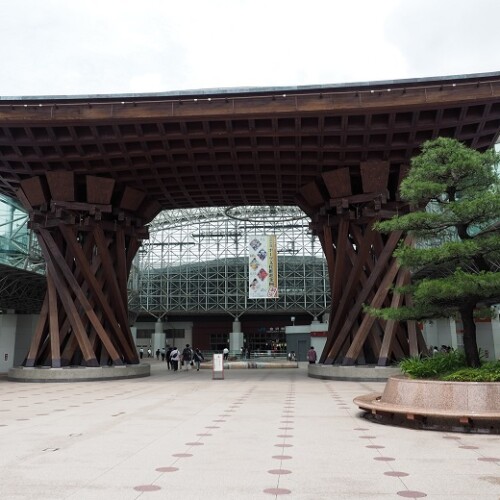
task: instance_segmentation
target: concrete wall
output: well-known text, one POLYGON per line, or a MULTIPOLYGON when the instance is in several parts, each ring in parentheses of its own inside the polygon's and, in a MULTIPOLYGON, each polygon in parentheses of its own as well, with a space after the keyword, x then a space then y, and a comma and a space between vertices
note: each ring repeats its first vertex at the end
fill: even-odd
MULTIPOLYGON (((453 318, 441 318, 435 320, 424 322, 423 335, 427 345, 440 347, 444 345, 459 349, 463 348, 463 326, 460 320, 455 321, 453 318)), ((498 315, 490 321, 476 321, 476 334, 478 346, 485 356, 485 360, 491 361, 500 359, 500 321, 498 315)))
POLYGON ((287 326, 285 332, 286 332, 287 350, 288 352, 295 351, 297 361, 306 361, 306 353, 312 345, 315 349, 319 358, 322 352, 326 342, 326 333, 328 329, 328 324, 317 321, 313 321, 310 325, 287 326))
POLYGON ((38 319, 38 315, 0 314, 0 373, 7 373, 9 369, 22 363, 28 352, 32 336, 34 332, 38 319))
MULTIPOLYGON (((138 322, 134 324, 133 329, 135 330, 149 330, 152 332, 151 343, 151 348, 154 354, 156 349, 164 347, 166 344, 172 346, 175 342, 175 346, 182 349, 187 344, 193 345, 193 322, 138 322), (184 330, 184 337, 180 338, 177 336, 174 340, 172 337, 172 330, 184 330), (163 337, 160 332, 164 333, 163 337)), ((142 346, 146 352, 150 345, 150 341, 147 339, 138 339, 135 337, 137 349, 142 346)))
POLYGON ((0 373, 5 373, 14 366, 15 342, 15 338, 17 322, 15 314, 0 314, 0 373))

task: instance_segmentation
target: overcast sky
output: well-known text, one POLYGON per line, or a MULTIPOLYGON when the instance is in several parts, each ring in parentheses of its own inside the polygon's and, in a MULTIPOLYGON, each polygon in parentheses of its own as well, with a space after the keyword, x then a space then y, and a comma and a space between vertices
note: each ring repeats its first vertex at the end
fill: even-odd
POLYGON ((500 71, 500 0, 198 0, 0 0, 0 96, 11 96, 149 92, 220 87, 287 86, 384 80, 500 71))

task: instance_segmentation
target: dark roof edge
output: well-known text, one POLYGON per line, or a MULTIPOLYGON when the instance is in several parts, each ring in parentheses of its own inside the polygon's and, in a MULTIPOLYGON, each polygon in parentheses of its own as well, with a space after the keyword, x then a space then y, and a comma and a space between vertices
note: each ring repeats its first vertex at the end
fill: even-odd
POLYGON ((279 93, 309 93, 325 91, 339 91, 344 90, 349 91, 373 88, 377 89, 393 86, 402 87, 433 85, 457 82, 462 82, 496 78, 500 78, 500 71, 496 72, 477 73, 458 75, 416 78, 348 83, 288 86, 268 87, 243 87, 176 90, 165 92, 139 93, 63 95, 29 96, 0 96, 0 102, 13 101, 19 102, 32 101, 80 101, 84 100, 101 101, 126 99, 141 100, 164 99, 186 97, 212 97, 217 96, 224 97, 244 95, 253 95, 279 93))

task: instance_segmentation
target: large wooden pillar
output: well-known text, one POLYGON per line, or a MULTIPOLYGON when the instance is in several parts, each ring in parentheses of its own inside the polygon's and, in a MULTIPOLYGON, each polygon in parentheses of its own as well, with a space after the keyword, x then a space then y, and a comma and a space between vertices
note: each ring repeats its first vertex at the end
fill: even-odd
POLYGON ((358 168, 343 168, 326 172, 319 178, 303 187, 298 198, 299 205, 312 219, 311 229, 320 237, 328 265, 332 298, 329 328, 325 347, 320 357, 320 362, 350 365, 358 363, 374 363, 382 366, 408 355, 416 355, 423 346, 422 336, 414 322, 397 322, 378 319, 365 313, 364 306, 381 307, 386 306, 399 307, 411 299, 394 291, 393 287, 409 283, 410 277, 408 270, 402 269, 392 255, 398 243, 412 244, 408 238, 403 243, 401 231, 383 235, 373 230, 374 222, 409 211, 408 205, 400 201, 398 194, 399 183, 408 169, 399 166, 391 169, 389 162, 363 162, 358 168))
POLYGON ((39 365, 57 367, 72 365, 99 366, 134 364, 139 362, 129 325, 127 297, 127 282, 133 259, 143 239, 149 237, 145 226, 159 210, 156 203, 148 202, 143 192, 130 187, 117 188, 113 179, 90 176, 77 176, 70 172, 48 172, 42 176, 32 177, 21 182, 18 197, 30 213, 30 227, 35 233, 46 261, 47 291, 34 336, 24 366, 31 367, 39 365))

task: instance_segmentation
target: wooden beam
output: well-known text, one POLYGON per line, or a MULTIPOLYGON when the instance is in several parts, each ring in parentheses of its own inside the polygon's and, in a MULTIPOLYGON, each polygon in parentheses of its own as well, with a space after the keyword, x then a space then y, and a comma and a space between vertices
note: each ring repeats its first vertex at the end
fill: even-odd
MULTIPOLYGON (((60 271, 79 302, 92 325, 95 329, 116 365, 122 365, 123 363, 118 353, 89 303, 87 298, 81 289, 76 279, 66 264, 50 233, 42 229, 40 232, 42 236, 45 252, 48 258, 53 258, 51 264, 56 261, 60 271)), ((73 322, 78 325, 79 331, 74 331, 77 335, 81 349, 85 357, 85 352, 82 346, 82 340, 88 353, 91 352, 96 364, 98 363, 94 353, 91 348, 90 343, 85 333, 83 325, 81 320, 78 316, 75 306, 72 301, 70 306, 67 302, 70 298, 68 289, 60 278, 59 285, 55 282, 62 301, 63 298, 61 291, 64 289, 67 295, 66 303, 64 305, 70 319, 72 315, 78 318, 73 317, 73 322)), ((75 330, 75 325, 72 325, 75 330)))
POLYGON ((46 292, 45 296, 39 316, 36 328, 33 336, 31 342, 29 351, 26 359, 24 365, 27 367, 34 367, 36 363, 40 347, 43 341, 44 334, 47 330, 48 319, 49 299, 48 292, 46 292))
MULTIPOLYGON (((372 325, 375 320, 375 317, 367 313, 365 313, 361 324, 347 352, 342 364, 345 365, 353 365, 358 357, 372 325)), ((394 259, 388 271, 385 275, 381 285, 378 289, 373 299, 370 304, 371 307, 378 308, 380 307, 388 293, 389 293, 390 287, 399 269, 399 263, 394 259)))
MULTIPOLYGON (((74 234, 68 226, 61 224, 60 229, 65 239, 66 243, 70 249, 78 265, 80 271, 84 277, 85 283, 94 295, 96 299, 98 307, 102 310, 106 319, 109 323, 121 345, 125 350, 126 358, 130 360, 134 359, 135 355, 125 337, 125 335, 117 321, 116 317, 95 276, 95 272, 92 272, 90 265, 86 258, 82 249, 74 238, 74 234)), ((99 330, 95 327, 94 323, 92 323, 99 336, 99 330)), ((114 362, 113 352, 109 352, 114 362)))
MULTIPOLYGON (((395 339, 395 335, 398 325, 397 321, 390 319, 386 323, 382 345, 378 363, 379 366, 385 366, 388 364, 390 357, 390 353, 393 348, 393 343, 395 339)), ((395 286, 398 288, 407 284, 410 278, 408 269, 400 269, 397 277, 395 286)), ((404 296, 396 290, 394 290, 390 308, 398 308, 402 305, 404 296)))
POLYGON ((47 263, 47 266, 56 286, 62 303, 72 327, 74 335, 77 337, 78 343, 87 366, 99 366, 95 354, 87 337, 84 327, 65 283, 59 273, 55 263, 59 258, 59 263, 65 266, 64 260, 60 254, 55 256, 52 255, 46 243, 47 236, 52 239, 46 230, 42 230, 39 240, 40 247, 47 263))
POLYGON ((52 368, 61 368, 61 354, 60 347, 59 326, 58 303, 56 289, 51 274, 47 272, 47 288, 49 300, 49 322, 50 338, 51 354, 52 368))
POLYGON ((365 302, 379 276, 384 272, 393 252, 402 236, 402 231, 395 231, 390 234, 386 244, 379 257, 375 267, 362 290, 358 295, 355 303, 350 310, 348 316, 327 355, 326 362, 333 362, 339 352, 341 347, 345 342, 355 320, 362 310, 362 306, 365 302))
POLYGON ((361 240, 357 256, 356 263, 351 270, 341 298, 328 332, 327 341, 319 362, 324 362, 325 358, 329 362, 333 362, 337 357, 340 352, 340 349, 347 336, 347 331, 342 343, 336 343, 336 339, 347 314, 358 287, 367 261, 371 250, 374 233, 371 224, 366 227, 364 236, 361 240))

